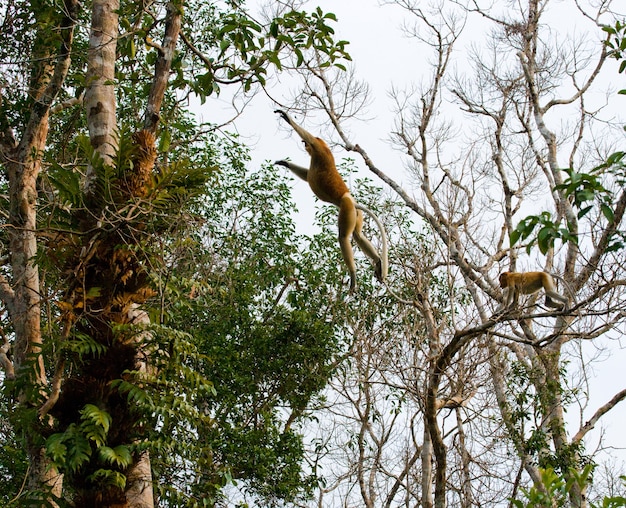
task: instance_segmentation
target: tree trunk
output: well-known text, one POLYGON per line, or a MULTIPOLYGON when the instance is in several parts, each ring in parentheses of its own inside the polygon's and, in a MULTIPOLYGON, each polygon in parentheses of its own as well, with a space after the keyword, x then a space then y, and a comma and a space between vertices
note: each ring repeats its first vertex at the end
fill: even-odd
MULTIPOLYGON (((91 144, 102 157, 105 163, 111 163, 118 146, 116 135, 115 89, 113 84, 115 76, 116 44, 118 33, 118 14, 119 2, 115 0, 96 0, 93 5, 88 72, 85 101, 91 144)), ((155 162, 154 136, 158 123, 160 109, 169 78, 172 60, 180 31, 182 16, 182 6, 172 2, 167 7, 163 45, 158 48, 158 56, 155 66, 155 72, 146 110, 144 128, 133 136, 133 140, 145 157, 133 164, 134 174, 127 177, 130 193, 137 196, 143 196, 155 162)), ((109 506, 122 506, 148 508, 154 506, 150 457, 148 452, 141 452, 126 472, 127 481, 125 490, 121 496, 116 498, 115 493, 111 493, 109 506)), ((132 304, 125 319, 136 324, 149 324, 148 315, 140 309, 138 304, 132 304)), ((91 167, 86 178, 86 193, 97 198, 98 189, 93 186, 95 175, 91 167)), ((135 354, 136 368, 144 371, 149 368, 137 342, 135 354)), ((99 254, 105 257, 113 254, 106 249, 99 254)), ((98 200, 92 201, 96 207, 98 200)), ((135 270, 137 277, 142 276, 135 270)))
MULTIPOLYGON (((105 163, 110 164, 117 146, 115 134, 117 128, 116 113, 115 84, 115 68, 118 31, 118 20, 119 0, 93 0, 92 9, 92 19, 89 43, 88 64, 86 79, 87 86, 84 101, 91 144, 102 157, 105 163)), ((90 192, 94 179, 93 167, 87 169, 85 188, 90 192)))
POLYGON ((433 508, 432 475, 432 466, 433 458, 432 445, 430 436, 429 427, 425 424, 423 436, 423 445, 421 454, 422 474, 422 485, 421 504, 422 508, 433 508))
MULTIPOLYGON (((47 381, 42 352, 40 277, 36 259, 37 249, 37 181, 41 168, 41 156, 45 147, 48 133, 50 108, 57 97, 68 72, 75 25, 79 8, 77 0, 65 0, 63 9, 57 19, 47 19, 41 24, 33 42, 31 57, 32 64, 28 95, 30 103, 30 113, 20 139, 16 141, 10 128, 0 135, 2 142, 0 152, 8 174, 10 208, 7 228, 12 274, 12 283, 3 277, 0 281, 0 296, 8 309, 15 333, 13 370, 16 376, 20 376, 29 388, 19 394, 20 403, 29 407, 41 405, 47 381), (57 44, 50 44, 50 34, 53 30, 58 35, 57 44)), ((30 490, 40 491, 48 489, 53 495, 59 495, 63 479, 50 464, 38 438, 39 429, 26 426, 25 431, 30 466, 27 484, 30 490)))

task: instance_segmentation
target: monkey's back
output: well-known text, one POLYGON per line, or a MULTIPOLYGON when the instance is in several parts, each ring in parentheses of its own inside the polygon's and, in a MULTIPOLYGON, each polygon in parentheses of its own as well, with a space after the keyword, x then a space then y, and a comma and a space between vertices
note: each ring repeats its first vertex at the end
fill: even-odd
POLYGON ((310 152, 311 158, 310 168, 307 176, 307 180, 312 190, 317 197, 323 201, 331 203, 339 206, 341 198, 350 191, 336 168, 334 158, 329 148, 323 140, 316 138, 316 144, 312 147, 310 152))
POLYGON ((524 294, 531 294, 539 290, 543 287, 545 287, 545 282, 546 274, 543 272, 526 272, 521 274, 524 288, 522 292, 524 294))

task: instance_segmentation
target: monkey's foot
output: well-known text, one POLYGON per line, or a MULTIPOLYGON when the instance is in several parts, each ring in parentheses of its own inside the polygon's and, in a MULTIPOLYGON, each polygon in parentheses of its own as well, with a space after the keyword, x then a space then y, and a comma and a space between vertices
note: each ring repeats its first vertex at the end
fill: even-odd
POLYGON ((380 283, 384 282, 384 278, 382 272, 382 260, 379 259, 376 263, 375 266, 375 276, 380 283))

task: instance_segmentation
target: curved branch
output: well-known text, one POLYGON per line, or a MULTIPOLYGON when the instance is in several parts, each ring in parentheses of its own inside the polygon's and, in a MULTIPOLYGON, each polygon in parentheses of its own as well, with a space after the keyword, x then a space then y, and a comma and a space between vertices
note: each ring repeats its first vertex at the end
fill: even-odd
POLYGON ((144 129, 154 134, 160 118, 159 114, 165 91, 168 83, 171 66, 175 51, 177 41, 181 31, 182 17, 182 6, 169 1, 167 8, 164 37, 162 46, 158 52, 159 55, 155 64, 154 78, 151 87, 145 114, 144 129))
POLYGON ((608 402, 599 408, 587 422, 583 425, 572 439, 572 443, 575 444, 579 443, 588 432, 593 429, 595 425, 601 417, 614 408, 617 404, 626 399, 626 389, 624 389, 619 392, 608 402))

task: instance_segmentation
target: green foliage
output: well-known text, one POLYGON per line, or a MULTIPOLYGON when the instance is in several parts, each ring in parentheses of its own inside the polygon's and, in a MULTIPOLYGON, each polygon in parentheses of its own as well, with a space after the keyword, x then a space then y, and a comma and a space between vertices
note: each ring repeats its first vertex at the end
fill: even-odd
POLYGON ((550 508, 567 506, 568 496, 575 483, 581 488, 585 487, 593 470, 592 466, 587 466, 580 475, 575 470, 570 471, 570 478, 567 482, 552 469, 548 468, 540 470, 542 485, 543 489, 534 486, 529 489, 521 489, 526 499, 526 503, 519 500, 511 500, 512 505, 518 508, 550 508))
POLYGON ((51 434, 46 441, 46 449, 55 466, 70 473, 74 473, 78 471, 91 459, 94 449, 96 450, 97 462, 104 465, 114 465, 124 468, 131 464, 131 458, 127 448, 119 446, 114 450, 106 446, 107 438, 112 421, 110 414, 106 411, 92 404, 87 404, 80 412, 80 422, 76 424, 70 424, 63 432, 51 434))
MULTIPOLYGON (((626 167, 625 152, 617 152, 610 155, 605 162, 592 169, 589 173, 577 172, 570 168, 562 170, 567 175, 562 184, 555 186, 555 191, 561 192, 564 198, 570 200, 573 206, 577 211, 577 218, 581 219, 595 209, 599 210, 608 224, 614 222, 614 213, 613 208, 615 200, 614 193, 605 187, 605 181, 610 181, 620 189, 626 184, 626 167)), ((529 253, 535 243, 543 254, 554 247, 555 241, 578 243, 578 236, 572 232, 571 226, 564 227, 554 220, 550 212, 545 211, 538 215, 532 215, 521 220, 510 236, 511 245, 515 245, 518 241, 530 239, 526 248, 529 253), (531 236, 538 230, 535 237, 531 236)), ((605 250, 609 252, 622 249, 624 245, 624 234, 618 230, 605 250)))
MULTIPOLYGON (((607 33, 608 37, 606 45, 609 50, 609 56, 621 61, 619 68, 619 73, 624 73, 626 70, 626 23, 624 22, 617 21, 614 26, 604 26, 603 30, 607 33)), ((619 90, 619 94, 626 94, 626 89, 619 90)))
POLYGON ((9 402, 11 399, 8 388, 6 382, 0 400, 0 476, 3 480, 0 484, 0 506, 10 506, 9 502, 21 488, 21 483, 29 467, 25 448, 16 433, 15 427, 11 425, 9 418, 9 402))
MULTIPOLYGON (((550 409, 553 399, 558 395, 565 403, 573 395, 556 382, 538 382, 537 378, 544 379, 542 372, 523 362, 512 362, 510 370, 507 376, 507 389, 511 422, 514 428, 513 437, 518 447, 523 448, 526 454, 534 458, 539 466, 548 469, 552 469, 560 473, 573 469, 579 469, 589 462, 582 443, 559 447, 558 453, 551 448, 552 437, 550 429, 544 425, 546 411, 550 409)), ((564 364, 560 369, 559 379, 563 379, 568 374, 564 364)))
MULTIPOLYGON (((312 51, 319 60, 319 65, 345 68, 341 61, 351 59, 346 51, 347 41, 334 41, 334 31, 330 23, 336 21, 335 15, 317 8, 314 12, 292 11, 273 19, 265 26, 251 17, 242 4, 221 10, 214 3, 200 2, 187 3, 184 20, 191 26, 204 26, 201 32, 190 31, 187 35, 196 51, 180 52, 171 64, 174 72, 173 88, 192 90, 204 103, 208 96, 220 93, 222 85, 239 84, 246 93, 256 84, 265 85, 270 67, 282 70, 286 56, 293 53, 295 60, 294 65, 299 66, 312 57, 312 51)), ((154 49, 146 53, 140 44, 133 43, 134 37, 130 37, 122 44, 123 66, 136 71, 136 59, 145 53, 146 63, 151 66, 156 57, 154 49)), ((131 27, 137 26, 133 13, 128 13, 128 17, 124 17, 124 25, 132 36, 131 27)), ((145 23, 137 35, 147 37, 153 26, 149 23, 145 23)), ((135 96, 137 91, 126 90, 135 96)))
POLYGON ((107 350, 107 346, 99 342, 89 335, 88 335, 77 330, 71 334, 71 340, 63 342, 61 345, 62 350, 79 359, 83 357, 100 357, 104 355, 107 350))
POLYGON ((525 248, 529 254, 536 242, 542 254, 546 254, 548 250, 554 247, 554 243, 556 239, 567 241, 577 242, 577 236, 571 234, 569 229, 561 226, 556 222, 552 220, 552 213, 545 211, 538 215, 531 215, 521 220, 515 229, 510 233, 510 243, 512 247, 520 240, 527 240, 530 236, 530 240, 525 248), (536 228, 540 229, 535 237, 531 237, 534 233, 536 228))
MULTIPOLYGON (((171 478, 161 495, 173 501, 182 502, 183 485, 192 486, 194 499, 214 499, 225 484, 237 479, 268 502, 273 499, 292 499, 307 492, 314 480, 303 474, 301 463, 303 453, 302 438, 295 430, 297 423, 322 389, 331 373, 338 348, 328 303, 329 283, 338 284, 338 279, 324 275, 319 262, 305 262, 295 245, 302 241, 296 236, 289 188, 285 175, 270 165, 252 172, 244 168, 245 155, 225 146, 224 156, 234 158, 229 164, 220 164, 219 184, 211 188, 205 202, 198 210, 204 217, 201 229, 173 247, 185 253, 167 287, 168 295, 164 318, 170 328, 188 328, 201 355, 199 369, 207 373, 213 383, 214 392, 197 391, 189 401, 196 405, 199 414, 207 414, 208 422, 197 430, 198 442, 205 451, 194 460, 200 460, 202 474, 181 470, 179 457, 188 457, 193 450, 181 446, 190 439, 181 437, 181 445, 168 443, 167 453, 159 453, 158 467, 164 477, 171 478), (291 415, 293 422, 285 430, 285 420, 291 415), (210 457, 201 458, 210 450, 210 457)), ((334 239, 331 253, 338 250, 334 239)), ((322 256, 328 265, 327 252, 322 256)), ((171 428, 173 435, 181 431, 171 428)))
MULTIPOLYGON (((582 491, 587 487, 591 480, 594 467, 590 463, 580 473, 573 469, 569 471, 567 482, 562 476, 558 474, 551 468, 540 469, 542 489, 535 485, 528 489, 521 489, 525 500, 511 499, 511 505, 517 508, 544 508, 565 507, 570 506, 569 501, 569 495, 575 485, 582 491)), ((626 498, 620 496, 610 497, 606 496, 600 504, 590 503, 591 508, 616 508, 626 506, 626 498)), ((622 476, 622 480, 626 479, 622 476)))
MULTIPOLYGON (((291 11, 282 18, 273 19, 269 32, 279 43, 283 43, 292 49, 297 57, 296 66, 301 66, 306 59, 303 50, 312 48, 319 54, 326 56, 328 60, 319 62, 321 67, 327 67, 334 65, 345 70, 344 66, 338 62, 342 59, 350 60, 350 55, 345 51, 348 41, 334 41, 334 31, 327 21, 338 21, 333 13, 324 13, 318 6, 313 13, 309 14, 305 12, 291 11), (285 29, 285 33, 280 33, 281 25, 285 29)), ((280 62, 275 62, 276 66, 280 69, 280 62)))

